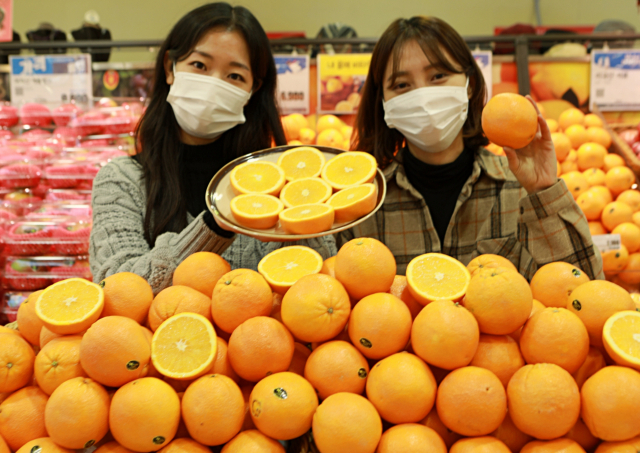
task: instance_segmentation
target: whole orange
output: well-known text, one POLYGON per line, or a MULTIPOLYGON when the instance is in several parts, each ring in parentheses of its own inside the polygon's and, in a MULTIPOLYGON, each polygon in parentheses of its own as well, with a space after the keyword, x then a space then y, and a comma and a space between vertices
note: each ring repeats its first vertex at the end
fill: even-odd
POLYGON ((323 453, 373 453, 378 445, 382 435, 382 422, 374 406, 364 397, 350 393, 337 393, 324 400, 313 416, 312 430, 315 442, 319 450, 323 453))
POLYGON ((175 391, 166 383, 156 378, 141 378, 128 383, 119 388, 113 395, 109 415, 109 424, 111 433, 117 442, 126 448, 139 452, 155 451, 167 445, 175 436, 180 420, 180 401, 175 391))
POLYGON ((446 447, 449 448, 457 441, 462 437, 460 434, 454 432, 448 428, 444 425, 439 417, 437 412, 437 408, 434 406, 427 416, 419 423, 433 429, 437 433, 445 443, 446 447))
POLYGON ((605 200, 596 192, 589 189, 578 196, 576 202, 584 214, 588 221, 596 221, 600 219, 603 210, 606 205, 605 200))
POLYGON ((612 442, 603 442, 599 444, 594 453, 636 453, 640 447, 640 438, 637 437, 626 441, 612 442))
POLYGON ((640 248, 640 228, 632 222, 626 222, 620 224, 613 229, 611 233, 614 234, 620 234, 621 240, 622 245, 626 247, 627 251, 631 254, 637 252, 640 248))
POLYGON ((104 294, 104 306, 101 317, 112 316, 124 316, 132 319, 139 323, 143 323, 147 315, 154 297, 152 288, 146 280, 138 275, 130 272, 119 272, 105 278, 102 282, 104 294))
POLYGON ((574 426, 564 437, 572 440, 578 443, 584 450, 589 451, 593 451, 600 442, 589 430, 580 417, 574 426))
POLYGON ((17 450, 16 453, 29 453, 33 452, 50 453, 73 453, 74 450, 64 448, 60 446, 55 443, 48 437, 44 437, 35 439, 26 443, 17 450))
POLYGON ((21 335, 32 345, 39 345, 40 335, 41 330, 44 324, 36 314, 35 311, 35 302, 43 290, 32 292, 27 299, 21 303, 17 313, 17 317, 18 329, 21 335))
POLYGON ((237 383, 239 381, 239 377, 232 367, 229 359, 228 350, 228 343, 220 337, 216 337, 217 345, 216 355, 212 367, 209 371, 209 374, 219 374, 227 376, 237 383))
POLYGON ((356 348, 366 357, 372 359, 381 359, 404 349, 410 339, 412 322, 410 312, 406 305, 396 297, 387 293, 377 293, 366 297, 360 300, 352 311, 348 326, 349 337, 356 348))
POLYGON ((633 189, 627 190, 621 193, 617 196, 616 201, 622 202, 630 206, 634 213, 640 211, 640 191, 633 189))
POLYGON ((234 330, 229 340, 228 349, 229 360, 234 370, 240 377, 249 381, 256 382, 271 374, 286 371, 290 366, 294 351, 294 339, 286 327, 275 319, 261 316, 249 319, 234 330))
POLYGON ((585 120, 585 114, 577 108, 570 108, 565 110, 559 115, 558 120, 558 124, 563 131, 572 125, 576 124, 583 125, 585 120))
POLYGON ((181 285, 188 286, 199 291, 211 299, 214 287, 220 278, 225 274, 232 270, 228 262, 220 256, 211 252, 198 252, 189 256, 178 265, 173 274, 173 285, 181 285))
POLYGON ((34 372, 36 381, 41 389, 50 396, 60 384, 72 378, 88 376, 80 364, 80 346, 82 337, 75 335, 72 336, 64 336, 54 339, 43 348, 41 350, 36 357, 34 367, 34 372))
POLYGON ((569 263, 563 262, 553 262, 540 267, 533 276, 530 284, 532 292, 533 298, 548 307, 560 307, 565 308, 567 298, 573 290, 582 284, 590 281, 589 277, 577 267, 569 263))
POLYGON ((162 322, 174 315, 186 312, 190 312, 199 314, 212 321, 211 310, 212 303, 210 297, 190 287, 181 285, 176 285, 166 288, 158 293, 151 304, 148 314, 149 327, 154 333, 162 322))
POLYGON ((571 453, 584 453, 584 449, 576 442, 570 439, 562 438, 548 441, 539 441, 539 440, 530 442, 523 447, 520 453, 552 453, 556 452, 571 453))
POLYGON ((324 274, 312 274, 301 278, 284 295, 281 306, 281 316, 284 324, 297 339, 306 342, 317 342, 329 340, 339 334, 347 324, 351 310, 351 305, 348 294, 343 285, 336 279, 324 274))
POLYGON ((512 451, 520 451, 524 445, 531 441, 532 437, 524 433, 517 428, 513 422, 508 411, 504 420, 497 430, 490 434, 501 441, 512 451))
POLYGON ((590 346, 587 357, 581 367, 577 371, 572 374, 580 390, 586 380, 606 365, 605 359, 602 352, 594 346, 590 346))
POLYGON ((534 107, 527 99, 520 95, 511 93, 501 93, 490 99, 485 106, 482 113, 482 128, 489 140, 502 147, 506 146, 516 149, 523 148, 533 140, 538 128, 538 116, 534 107))
POLYGON ((634 289, 636 289, 640 283, 640 252, 629 254, 629 258, 626 266, 617 276, 622 282, 630 285, 634 285, 634 289))
POLYGON ((591 345, 599 347, 603 346, 602 334, 604 325, 607 319, 616 312, 624 310, 635 310, 635 305, 631 297, 627 291, 615 284, 607 281, 595 280, 581 285, 573 291, 567 300, 567 309, 575 314, 582 320, 588 331, 591 345))
POLYGON ((575 200, 590 188, 589 182, 585 176, 581 172, 576 170, 574 171, 565 172, 559 177, 564 180, 569 191, 572 195, 575 200))
POLYGON ((515 372, 522 367, 525 363, 517 343, 514 339, 506 335, 500 336, 481 334, 477 350, 470 363, 471 366, 484 368, 494 373, 502 383, 505 388, 515 372))
POLYGON ((589 351, 589 336, 586 328, 578 316, 565 308, 549 307, 531 317, 525 324, 520 337, 520 347, 525 361, 530 364, 541 363, 554 363, 570 373, 577 372, 586 359, 589 351))
POLYGON ((581 145, 577 150, 577 154, 578 160, 577 160, 579 171, 583 171, 590 169, 596 168, 598 169, 603 168, 605 156, 607 155, 607 151, 605 147, 598 143, 586 142, 581 145))
POLYGON ((437 411, 442 421, 449 429, 465 436, 483 436, 496 430, 505 418, 507 407, 507 399, 504 387, 496 375, 488 370, 479 367, 469 366, 452 371, 444 379, 438 388, 436 400, 437 411))
POLYGON ((564 133, 560 132, 552 132, 551 137, 554 144, 556 155, 558 162, 564 162, 567 157, 572 149, 572 145, 570 140, 564 133))
POLYGON ((621 167, 614 167, 606 173, 605 182, 606 186, 610 189, 614 197, 616 197, 623 192, 632 188, 633 185, 636 181, 636 177, 633 171, 629 168, 620 166, 621 167))
POLYGON ((414 321, 411 332, 411 344, 416 355, 431 365, 450 370, 468 365, 474 356, 478 347, 480 335, 478 323, 474 317, 466 308, 459 304, 451 301, 434 301, 423 308, 414 321))
POLYGON ((480 437, 476 437, 461 439, 452 446, 449 453, 509 453, 510 451, 508 447, 504 443, 492 436, 484 436, 480 437))
MULTIPOLYGON (((41 329, 40 337, 40 341, 39 345, 41 349, 47 345, 53 339, 61 337, 63 335, 56 334, 52 332, 45 326, 41 329)), ((85 333, 81 333, 78 335, 82 335, 85 333)))
POLYGON ((167 445, 158 452, 165 453, 210 453, 210 449, 194 440, 187 438, 176 438, 167 445))
POLYGON ((626 166, 624 159, 620 156, 612 153, 608 153, 605 157, 605 163, 603 169, 605 173, 611 169, 615 167, 626 166))
POLYGON ((211 302, 211 314, 216 325, 226 332, 231 333, 241 324, 248 319, 257 316, 268 316, 271 312, 273 305, 272 289, 264 278, 258 272, 248 269, 237 269, 223 275, 216 283, 211 302))
POLYGON ((82 338, 80 345, 80 365, 91 378, 108 387, 118 387, 146 375, 151 353, 151 347, 141 326, 129 318, 118 316, 111 316, 98 320, 90 327, 82 338))
POLYGON ((423 305, 417 302, 413 296, 408 286, 407 278, 404 276, 396 275, 389 291, 391 294, 397 297, 406 304, 410 311, 413 321, 422 309, 423 305))
POLYGON ((369 373, 369 366, 365 357, 353 346, 349 343, 344 341, 330 341, 317 347, 308 358, 304 370, 304 376, 318 392, 319 398, 324 399, 335 393, 348 392, 360 394, 364 391, 369 373))
POLYGON ((35 356, 34 351, 31 345, 19 335, 11 333, 0 333, 0 393, 8 393, 13 392, 23 387, 29 383, 33 375, 35 356))
POLYGON ((630 256, 628 250, 624 245, 620 245, 620 248, 616 250, 611 250, 601 253, 602 259, 602 268, 607 279, 611 279, 611 277, 618 275, 628 264, 630 256))
POLYGON ((109 442, 108 442, 99 447, 95 451, 98 453, 131 453, 132 451, 122 446, 114 440, 109 442))
POLYGON ((311 349, 302 343, 294 342, 294 353, 291 364, 287 371, 292 372, 301 376, 304 376, 304 370, 308 359, 311 353, 311 349))
MULTIPOLYGON (((604 185, 606 177, 605 171, 601 169, 597 168, 590 168, 592 169, 584 170, 583 175, 587 180, 590 187, 596 185, 604 185)), ((606 164, 606 158, 608 155, 605 158, 605 166, 606 164)))
POLYGON ((398 452, 411 453, 447 453, 447 448, 441 437, 432 429, 420 424, 409 423, 394 426, 389 429, 382 435, 376 453, 394 453, 398 452))
POLYGON ((273 438, 281 440, 289 440, 300 436, 309 430, 315 412, 318 406, 318 399, 314 389, 309 382, 297 374, 287 372, 273 374, 261 380, 253 389, 250 396, 250 407, 251 415, 256 427, 263 433, 273 438))
POLYGON ((227 376, 215 374, 209 374, 198 379, 189 386, 183 395, 181 404, 182 410, 182 417, 191 437, 202 444, 211 446, 224 444, 240 432, 244 420, 245 406, 243 395, 237 384, 227 376))
POLYGON ((47 431, 54 442, 63 447, 73 449, 89 448, 101 440, 107 433, 109 429, 109 416, 110 398, 106 390, 99 384, 91 379, 83 377, 77 377, 61 383, 51 395, 47 403, 45 411, 45 424, 47 431))
POLYGON ((220 453, 285 453, 284 447, 277 441, 263 434, 259 431, 254 429, 241 432, 225 445, 220 453))
POLYGON ((481 270, 489 268, 495 268, 500 267, 517 271, 517 269, 513 263, 506 258, 502 256, 493 254, 482 254, 471 260, 467 266, 467 268, 472 276, 479 272, 481 270))
POLYGON ((369 400, 376 408, 381 417, 392 424, 409 423, 416 423, 425 418, 433 407, 436 396, 437 385, 430 369, 420 358, 407 352, 401 352, 381 360, 371 369, 366 384, 366 393, 369 400))
POLYGON ((640 434, 640 413, 637 409, 640 402, 640 373, 629 368, 618 366, 607 366, 592 375, 584 384, 581 390, 581 417, 593 435, 606 441, 620 441, 629 439, 640 434))
POLYGON ((495 335, 506 335, 515 331, 525 323, 531 312, 533 301, 533 296, 529 285, 525 278, 515 271, 502 268, 482 270, 471 278, 463 304, 477 319, 480 332, 495 335))
POLYGON ((610 147, 612 140, 609 134, 604 128, 596 126, 592 126, 587 128, 587 137, 589 142, 593 142, 597 143, 601 145, 606 149, 610 147))
POLYGON ((585 127, 580 124, 574 124, 564 129, 564 133, 569 139, 574 149, 578 149, 582 145, 588 141, 588 137, 587 132, 585 127))
POLYGON ((341 247, 336 256, 335 267, 335 278, 342 283, 351 297, 357 300, 378 292, 388 292, 392 285, 396 274, 396 261, 391 251, 381 242, 372 238, 357 238, 348 242, 341 247))
POLYGON ((37 387, 33 386, 29 386, 16 391, 5 399, 0 406, 0 434, 4 439, 11 450, 15 451, 28 442, 37 439, 48 436, 45 425, 45 408, 49 397, 37 387))
POLYGON ((507 390, 509 412, 514 423, 521 431, 536 438, 545 440, 552 439, 565 435, 576 422, 580 414, 580 393, 573 377, 565 370, 554 364, 543 364, 526 365, 516 372, 508 383, 507 390))
POLYGON ((335 278, 335 261, 336 257, 332 256, 324 260, 322 268, 320 272, 321 273, 335 278))

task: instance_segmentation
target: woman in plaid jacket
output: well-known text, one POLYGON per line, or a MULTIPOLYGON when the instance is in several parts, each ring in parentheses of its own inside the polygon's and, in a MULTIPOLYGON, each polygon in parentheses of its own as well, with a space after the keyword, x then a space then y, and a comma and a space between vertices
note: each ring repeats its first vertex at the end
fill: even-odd
POLYGON ((479 254, 492 253, 507 257, 528 280, 539 267, 552 261, 564 261, 574 264, 593 278, 603 278, 601 255, 593 244, 586 219, 562 180, 557 177, 557 161, 549 130, 543 117, 538 115, 538 132, 530 145, 518 150, 505 148, 506 157, 499 157, 483 148, 488 142, 482 131, 481 116, 486 97, 485 83, 478 67, 465 42, 451 26, 436 17, 417 17, 393 21, 375 46, 355 126, 355 148, 373 154, 384 171, 387 182, 387 193, 383 206, 372 218, 338 236, 338 246, 355 237, 373 237, 388 245, 396 258, 399 274, 404 274, 407 264, 416 256, 430 252, 440 252, 456 258, 466 264, 479 254))

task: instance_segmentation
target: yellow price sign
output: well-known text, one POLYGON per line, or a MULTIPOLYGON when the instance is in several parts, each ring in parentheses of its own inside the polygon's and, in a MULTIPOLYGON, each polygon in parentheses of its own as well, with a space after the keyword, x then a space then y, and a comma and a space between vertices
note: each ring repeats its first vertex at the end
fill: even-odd
POLYGON ((325 55, 322 54, 318 56, 319 60, 319 69, 321 76, 355 76, 360 75, 365 76, 367 75, 371 59, 371 54, 347 54, 325 55))
POLYGON ((320 54, 318 58, 318 104, 320 113, 352 114, 356 112, 360 102, 360 96, 368 72, 372 54, 342 54, 330 55, 320 54))

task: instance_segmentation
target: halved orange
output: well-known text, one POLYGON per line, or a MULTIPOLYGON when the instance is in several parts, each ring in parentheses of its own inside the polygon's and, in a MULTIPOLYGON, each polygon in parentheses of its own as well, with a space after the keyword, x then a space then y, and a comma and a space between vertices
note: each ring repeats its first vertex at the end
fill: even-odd
POLYGON ((369 183, 344 189, 334 194, 326 203, 335 209, 335 221, 340 222, 348 222, 354 220, 367 214, 375 208, 377 199, 377 189, 374 184, 369 183))
POLYGON ((267 281, 273 290, 279 294, 283 294, 296 282, 301 278, 307 275, 319 273, 323 265, 323 260, 320 254, 311 248, 304 246, 289 246, 275 250, 264 257, 258 264, 258 271, 267 281))
POLYGON ((605 322, 603 333, 603 339, 605 348, 613 360, 618 364, 640 370, 640 312, 636 311, 625 310, 614 314, 605 322))
POLYGON ((200 314, 183 312, 169 318, 160 325, 152 337, 151 354, 152 363, 158 372, 165 376, 176 379, 193 379, 207 373, 212 365, 217 353, 217 343, 215 331, 210 321, 200 314))
POLYGON ((318 204, 308 204, 286 209, 279 213, 280 224, 285 231, 290 234, 314 234, 329 230, 332 226, 335 218, 335 212, 333 207, 327 204, 316 203, 318 204))
POLYGON ((322 170, 321 177, 326 181, 337 191, 348 187, 372 182, 375 176, 377 167, 376 159, 369 153, 358 151, 350 151, 338 155, 327 162, 322 170))
POLYGON ((426 253, 411 260, 406 270, 406 276, 410 292, 416 300, 424 305, 437 300, 446 300, 457 301, 463 299, 470 281, 470 272, 460 261, 446 255, 437 253, 426 253))
POLYGON ((319 176, 325 163, 325 157, 320 151, 312 147, 304 146, 284 151, 279 158, 277 163, 285 172, 286 181, 291 181, 303 178, 315 177, 319 176))
POLYGON ((280 199, 287 208, 308 204, 323 203, 327 201, 332 194, 332 187, 322 179, 315 177, 309 177, 295 180, 286 184, 280 194, 280 199))
POLYGON ((71 278, 56 283, 45 289, 37 299, 35 308, 36 314, 50 331, 59 335, 66 335, 79 333, 89 328, 101 315, 104 305, 104 294, 102 289, 99 285, 81 278, 71 278))
POLYGON ((241 194, 256 193, 277 196, 285 183, 285 174, 283 169, 274 163, 267 161, 251 161, 239 165, 232 170, 230 176, 230 180, 233 191, 237 195, 241 194))
POLYGON ((274 227, 278 221, 278 215, 284 208, 282 201, 276 197, 271 195, 257 194, 242 194, 233 198, 230 203, 230 208, 235 219, 240 225, 250 228, 257 229, 266 229, 274 227))

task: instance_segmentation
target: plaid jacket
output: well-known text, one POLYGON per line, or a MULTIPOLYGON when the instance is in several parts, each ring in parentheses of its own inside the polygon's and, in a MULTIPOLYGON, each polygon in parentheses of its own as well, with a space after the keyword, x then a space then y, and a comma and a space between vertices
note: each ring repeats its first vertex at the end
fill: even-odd
POLYGON ((365 222, 339 234, 337 238, 338 247, 356 237, 373 237, 387 245, 395 256, 399 274, 404 275, 408 263, 416 256, 431 252, 439 252, 456 258, 466 265, 479 254, 491 253, 507 257, 529 281, 540 266, 555 261, 566 261, 582 269, 591 279, 604 278, 601 255, 593 245, 587 221, 562 179, 546 190, 529 196, 509 169, 506 157, 497 157, 482 147, 476 153, 472 174, 460 193, 442 246, 432 222, 428 207, 419 192, 409 183, 402 165, 395 162, 384 170, 387 183, 387 193, 382 208, 365 222))

